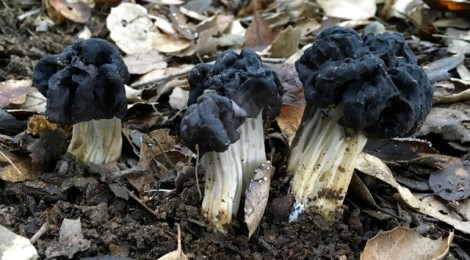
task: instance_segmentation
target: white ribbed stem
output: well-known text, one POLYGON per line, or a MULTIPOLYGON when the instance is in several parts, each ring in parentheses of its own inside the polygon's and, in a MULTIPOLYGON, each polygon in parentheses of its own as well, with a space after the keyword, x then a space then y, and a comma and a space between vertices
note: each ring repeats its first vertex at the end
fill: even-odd
POLYGON ((75 156, 78 161, 98 164, 107 163, 117 160, 120 157, 122 148, 121 121, 119 118, 114 117, 111 119, 103 119, 77 123, 73 127, 72 138, 67 151, 75 156))
POLYGON ((262 112, 255 118, 247 118, 244 124, 241 125, 239 129, 240 137, 239 142, 241 146, 241 156, 243 176, 243 187, 242 189, 244 192, 247 186, 254 174, 256 169, 258 169, 262 164, 266 162, 266 157, 263 126, 262 112))
POLYGON ((231 223, 233 217, 238 211, 241 197, 254 173, 259 166, 266 161, 263 126, 262 116, 261 112, 257 118, 248 118, 245 122, 238 130, 240 134, 240 139, 229 146, 228 150, 222 153, 212 152, 206 153, 203 158, 205 169, 205 191, 202 206, 202 210, 203 214, 215 228, 225 233, 225 226, 231 223))
POLYGON ((333 117, 329 119, 324 119, 320 110, 312 106, 306 108, 302 121, 306 122, 300 126, 289 156, 288 167, 288 172, 294 175, 291 184, 291 192, 295 195, 298 202, 302 204, 307 208, 313 208, 324 217, 328 217, 342 204, 353 173, 357 157, 361 152, 367 141, 366 136, 360 131, 356 131, 346 137, 345 129, 337 123, 343 113, 343 105, 338 105, 332 113, 333 117))
POLYGON ((229 146, 228 150, 222 153, 213 152, 209 152, 204 155, 205 175, 205 190, 202 205, 202 212, 206 219, 208 219, 213 226, 220 231, 225 232, 225 226, 231 223, 232 215, 236 213, 240 201, 240 197, 242 186, 242 166, 238 149, 238 142, 229 146))

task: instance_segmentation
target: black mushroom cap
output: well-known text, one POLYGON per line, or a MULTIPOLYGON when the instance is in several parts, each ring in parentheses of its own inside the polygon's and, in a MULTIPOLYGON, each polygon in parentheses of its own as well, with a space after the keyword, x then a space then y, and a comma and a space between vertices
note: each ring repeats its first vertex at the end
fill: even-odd
POLYGON ((50 121, 65 124, 73 124, 94 119, 109 119, 113 117, 124 118, 127 112, 127 103, 124 85, 129 79, 129 73, 117 47, 105 40, 92 38, 88 40, 80 41, 66 47, 61 54, 53 55, 47 55, 40 59, 34 69, 33 76, 33 82, 39 92, 47 98, 46 115, 50 121))
POLYGON ((347 128, 363 130, 369 138, 389 138, 410 135, 420 126, 431 108, 433 90, 425 72, 417 63, 416 57, 406 43, 402 35, 398 33, 369 34, 363 39, 353 30, 341 27, 333 27, 323 31, 312 46, 306 50, 302 56, 295 64, 300 79, 304 86, 305 97, 308 104, 323 109, 335 106, 342 102, 344 106, 344 112, 338 124, 347 128))
POLYGON ((259 56, 254 52, 245 48, 238 54, 230 50, 225 51, 218 56, 214 64, 198 64, 191 72, 188 79, 190 86, 190 90, 188 102, 188 106, 197 102, 198 97, 202 95, 206 89, 214 90, 220 95, 225 96, 233 100, 242 108, 247 112, 247 116, 251 118, 256 117, 263 108, 264 114, 268 119, 273 119, 279 115, 282 101, 280 96, 278 87, 280 84, 274 72, 268 67, 263 65, 259 56), (256 101, 256 104, 251 103, 256 101))
POLYGON ((244 123, 246 116, 245 111, 229 98, 221 96, 216 93, 208 92, 202 95, 198 98, 197 103, 191 104, 182 120, 180 127, 180 135, 187 147, 196 152, 196 145, 199 145, 199 153, 203 154, 210 151, 221 152, 226 151, 231 144, 239 140, 240 136, 237 131, 238 127, 244 123))

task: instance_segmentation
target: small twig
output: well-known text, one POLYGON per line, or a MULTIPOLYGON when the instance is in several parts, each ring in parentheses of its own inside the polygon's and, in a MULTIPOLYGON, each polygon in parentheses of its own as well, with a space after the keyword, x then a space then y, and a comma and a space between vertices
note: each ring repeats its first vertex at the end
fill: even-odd
POLYGON ((142 173, 147 169, 139 167, 135 167, 126 170, 120 171, 111 172, 111 174, 109 177, 110 180, 115 180, 119 178, 127 176, 134 173, 142 173))
POLYGON ((199 185, 198 174, 199 158, 199 144, 196 144, 196 157, 195 174, 196 184, 200 200, 202 200, 202 193, 199 185))
POLYGON ((125 187, 124 187, 127 192, 129 196, 139 203, 143 208, 153 215, 158 219, 159 219, 160 221, 161 217, 155 213, 155 211, 150 208, 139 198, 131 191, 125 187))
POLYGON ((163 155, 172 168, 173 169, 177 168, 176 167, 175 165, 169 157, 166 152, 163 148, 159 141, 157 139, 153 139, 157 144, 161 151, 163 155))
POLYGON ((49 226, 50 227, 48 222, 45 222, 37 232, 30 238, 30 242, 33 244, 43 235, 49 230, 49 226))

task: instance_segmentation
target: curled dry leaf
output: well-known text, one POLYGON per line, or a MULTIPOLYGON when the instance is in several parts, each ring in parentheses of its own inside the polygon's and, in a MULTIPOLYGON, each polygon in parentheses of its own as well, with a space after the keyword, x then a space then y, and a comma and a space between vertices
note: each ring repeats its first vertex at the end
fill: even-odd
POLYGON ((33 163, 31 158, 25 157, 20 156, 5 150, 0 150, 0 159, 1 165, 7 165, 0 167, 0 179, 4 181, 11 182, 20 182, 28 180, 32 180, 36 178, 39 172, 42 170, 39 164, 33 163))
POLYGON ((461 215, 470 216, 470 200, 464 200, 454 207, 455 209, 449 209, 446 203, 435 196, 422 196, 422 194, 413 193, 407 188, 400 185, 395 179, 391 171, 383 161, 369 154, 362 153, 358 158, 356 164, 356 169, 370 176, 386 182, 397 190, 400 195, 396 197, 400 201, 419 212, 440 220, 467 234, 470 234, 470 222, 466 221, 466 219, 462 219, 461 215))
POLYGON ((156 50, 152 49, 147 52, 131 54, 123 57, 125 63, 128 68, 130 74, 139 74, 139 75, 147 73, 153 70, 162 69, 166 68, 167 64, 165 61, 165 57, 156 50))
POLYGON ((268 201, 271 179, 275 169, 272 165, 270 161, 265 162, 255 172, 253 177, 248 185, 245 195, 245 206, 244 210, 245 214, 244 218, 248 228, 249 232, 249 236, 250 238, 258 226, 264 214, 266 206, 268 201))
POLYGON ((28 92, 32 85, 32 80, 8 80, 0 83, 0 108, 7 106, 11 104, 18 105, 23 104, 26 100, 26 96, 28 92))
POLYGON ((470 2, 463 0, 423 0, 424 2, 432 8, 445 11, 466 11, 470 10, 470 2))
POLYGON ((450 232, 448 237, 435 240, 420 236, 415 230, 402 227, 398 227, 390 231, 381 231, 373 238, 368 241, 364 250, 361 254, 361 260, 384 259, 414 259, 418 260, 439 259, 444 258, 447 254, 454 235, 454 233, 450 232))
POLYGON ((280 114, 276 119, 276 120, 282 132, 288 136, 289 140, 289 144, 291 144, 299 126, 301 121, 304 110, 304 107, 294 105, 286 104, 281 104, 281 110, 280 114))
POLYGON ((87 23, 91 16, 91 8, 86 4, 82 2, 78 1, 55 0, 46 0, 46 5, 48 14, 53 21, 57 23, 64 22, 65 18, 78 23, 87 23))

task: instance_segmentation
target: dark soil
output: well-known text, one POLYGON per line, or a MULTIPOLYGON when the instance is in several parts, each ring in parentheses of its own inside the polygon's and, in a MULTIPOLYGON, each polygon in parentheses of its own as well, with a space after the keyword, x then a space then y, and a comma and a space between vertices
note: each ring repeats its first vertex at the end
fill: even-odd
MULTIPOLYGON (((71 157, 64 156, 47 172, 40 174, 36 180, 19 183, 0 182, 0 223, 16 233, 29 238, 33 236, 46 221, 50 224, 50 230, 35 243, 41 258, 45 258, 45 249, 57 242, 59 228, 64 218, 81 220, 84 237, 92 242, 88 250, 75 254, 74 259, 109 255, 129 257, 135 259, 155 259, 177 248, 177 224, 181 225, 183 250, 190 258, 205 259, 358 259, 368 239, 381 230, 389 230, 398 226, 422 228, 421 234, 435 237, 446 236, 449 226, 425 217, 413 211, 400 208, 398 202, 393 199, 394 189, 382 183, 376 183, 372 192, 382 209, 370 208, 353 195, 348 195, 342 208, 332 219, 327 221, 311 213, 302 214, 300 220, 290 224, 284 220, 293 200, 287 195, 289 180, 285 173, 284 161, 282 153, 274 163, 277 169, 274 177, 267 211, 258 229, 250 239, 240 215, 225 235, 209 232, 200 213, 200 201, 193 172, 188 172, 181 189, 174 193, 157 192, 141 193, 125 178, 109 181, 106 170, 76 164, 71 157), (127 196, 126 189, 147 206, 147 210, 134 198, 127 196)), ((74 40, 82 25, 66 22, 43 33, 36 33, 34 23, 37 16, 31 16, 21 21, 16 18, 30 9, 21 6, 19 1, 0 1, 0 81, 11 79, 31 79, 33 65, 45 54, 57 53, 74 40)), ((107 37, 105 26, 106 10, 95 10, 88 25, 97 37, 107 37)), ((154 181, 147 186, 164 183, 170 189, 175 188, 175 173, 169 177, 157 172, 150 172, 154 181)), ((448 259, 459 258, 455 248, 468 248, 468 242, 458 233, 448 259)), ((24 152, 19 142, 11 141, 1 146, 17 152, 24 152)), ((122 164, 136 159, 129 146, 124 146, 130 158, 123 159, 122 164)), ((174 127, 176 122, 168 122, 165 127, 174 127)), ((203 176, 200 172, 200 184, 203 188, 203 176)), ((170 111, 170 118, 176 112, 170 111)))

